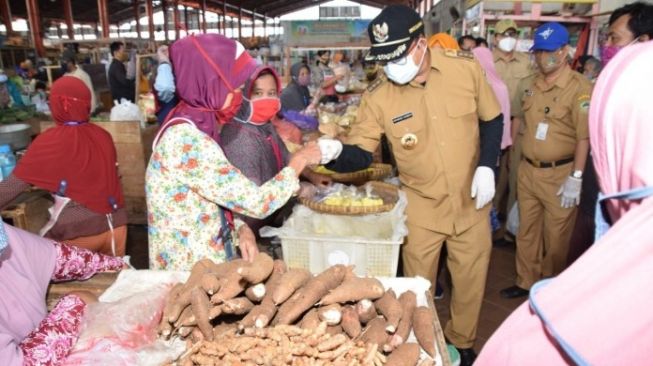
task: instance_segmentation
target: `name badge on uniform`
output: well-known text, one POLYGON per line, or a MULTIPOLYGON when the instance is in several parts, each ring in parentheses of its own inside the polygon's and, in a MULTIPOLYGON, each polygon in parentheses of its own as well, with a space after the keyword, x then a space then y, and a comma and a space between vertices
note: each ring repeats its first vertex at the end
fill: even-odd
POLYGON ((392 120, 393 124, 396 124, 403 121, 413 117, 413 115, 410 111, 399 116, 393 118, 392 120))
POLYGON ((545 141, 546 139, 549 126, 549 124, 543 121, 538 124, 536 132, 535 137, 538 140, 545 141))

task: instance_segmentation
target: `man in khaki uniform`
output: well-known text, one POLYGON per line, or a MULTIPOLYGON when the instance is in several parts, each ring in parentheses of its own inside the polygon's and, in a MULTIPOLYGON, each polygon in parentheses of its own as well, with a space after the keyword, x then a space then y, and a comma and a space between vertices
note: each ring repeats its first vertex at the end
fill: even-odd
POLYGON ((517 38, 518 34, 516 23, 510 19, 504 19, 496 23, 495 30, 493 53, 496 70, 500 77, 508 87, 511 104, 511 136, 514 144, 502 152, 496 194, 494 201, 495 206, 500 213, 506 215, 515 202, 517 189, 517 172, 521 157, 521 139, 523 131, 521 119, 516 116, 521 100, 518 91, 519 83, 532 76, 534 72, 529 55, 516 51, 517 38))
POLYGON ((472 347, 476 336, 477 323, 483 296, 491 247, 491 235, 489 223, 489 205, 494 193, 494 174, 492 169, 498 158, 502 133, 502 118, 499 105, 479 65, 468 51, 428 49, 420 17, 410 8, 400 5, 387 7, 369 25, 372 48, 367 58, 384 63, 387 77, 374 81, 363 96, 356 121, 344 146, 335 141, 321 140, 320 145, 326 150, 337 151, 330 157, 339 158, 326 167, 338 171, 355 171, 368 166, 383 134, 387 137, 397 163, 400 179, 408 199, 407 213, 408 239, 401 251, 405 275, 435 279, 441 245, 446 239, 448 252, 447 262, 453 281, 451 308, 452 320, 446 324, 445 336, 461 353, 462 365, 471 365, 475 357, 472 347))
POLYGON ((517 277, 516 285, 500 291, 502 296, 508 298, 526 296, 531 286, 540 279, 555 276, 563 270, 566 264, 569 240, 573 229, 581 191, 582 175, 589 149, 588 116, 591 85, 583 75, 571 70, 567 62, 569 36, 565 27, 557 23, 547 23, 536 29, 533 49, 539 71, 531 86, 524 86, 522 109, 517 115, 524 116, 523 157, 518 174, 518 189, 520 217, 520 225, 517 241, 516 263, 517 277))

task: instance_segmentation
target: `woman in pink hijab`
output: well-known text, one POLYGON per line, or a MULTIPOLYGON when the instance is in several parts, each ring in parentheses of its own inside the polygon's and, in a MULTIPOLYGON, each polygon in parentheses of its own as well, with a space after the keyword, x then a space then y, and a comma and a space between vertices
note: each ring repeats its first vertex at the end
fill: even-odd
POLYGON ((258 252, 253 232, 240 220, 232 220, 231 213, 258 218, 265 218, 283 206, 299 189, 299 175, 306 166, 320 163, 321 153, 316 143, 308 144, 289 158, 287 165, 260 186, 251 181, 229 162, 219 144, 221 127, 235 116, 242 104, 243 96, 240 88, 257 66, 240 43, 216 34, 189 36, 172 43, 170 54, 176 77, 176 88, 180 103, 169 114, 154 140, 153 153, 146 172, 146 197, 148 208, 148 221, 150 269, 177 270, 190 270, 194 263, 204 258, 219 262, 230 260, 237 255, 236 245, 243 259, 251 261, 258 252))
POLYGON ((482 47, 477 47, 472 50, 476 58, 485 72, 487 80, 491 86, 500 104, 504 120, 503 123, 503 133, 501 145, 501 150, 504 150, 512 145, 511 131, 510 104, 510 99, 508 89, 506 85, 499 76, 496 70, 492 53, 488 48, 482 47))
POLYGON ((650 146, 653 136, 651 125, 653 106, 650 101, 650 84, 653 79, 653 41, 627 47, 610 62, 599 78, 592 97, 589 120, 592 151, 601 189, 599 214, 605 212, 611 227, 601 217, 597 217, 597 242, 569 268, 554 279, 536 284, 531 290, 529 302, 523 304, 506 320, 485 345, 474 365, 565 365, 570 364, 591 365, 637 365, 650 364, 653 332, 653 157, 650 146))
POLYGON ((87 304, 98 301, 94 294, 87 292, 78 292, 69 294, 60 299, 53 309, 48 313, 45 300, 48 286, 50 282, 88 279, 97 272, 120 270, 125 264, 121 259, 92 252, 88 250, 46 239, 4 224, 0 223, 0 365, 7 366, 32 365, 58 365, 63 362, 76 342, 80 332, 81 321, 87 304))

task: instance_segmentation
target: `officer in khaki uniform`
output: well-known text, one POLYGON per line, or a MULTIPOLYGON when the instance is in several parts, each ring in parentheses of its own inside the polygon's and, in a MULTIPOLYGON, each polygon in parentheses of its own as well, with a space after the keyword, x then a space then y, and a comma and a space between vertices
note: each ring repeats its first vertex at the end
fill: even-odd
POLYGON ((523 85, 523 101, 518 116, 524 116, 523 157, 518 174, 518 189, 520 217, 520 225, 517 241, 516 263, 517 275, 516 285, 501 291, 502 296, 509 298, 526 296, 531 286, 540 279, 555 276, 563 270, 566 264, 569 240, 574 226, 582 181, 582 174, 589 150, 588 117, 591 84, 583 75, 571 70, 567 62, 569 36, 565 27, 557 23, 547 23, 536 29, 533 49, 539 70, 531 86, 523 85))
POLYGON ((518 87, 520 83, 533 75, 535 71, 532 66, 529 55, 515 50, 518 36, 516 23, 510 19, 505 19, 497 22, 495 26, 495 32, 493 53, 496 70, 500 77, 508 87, 511 104, 511 115, 512 119, 511 134, 513 144, 510 148, 510 153, 506 150, 502 152, 496 195, 494 201, 495 206, 500 213, 507 214, 516 200, 518 167, 521 160, 521 140, 523 132, 521 120, 517 116, 520 109, 521 98, 518 87))
MULTIPOLYGON (((363 96, 356 122, 349 135, 346 146, 340 145, 341 152, 332 155, 339 158, 326 167, 338 171, 352 171, 364 168, 371 162, 371 153, 377 149, 382 133, 386 135, 397 163, 400 179, 408 199, 407 214, 408 238, 401 251, 405 275, 435 279, 441 246, 446 239, 448 252, 447 264, 453 279, 451 307, 452 320, 446 325, 445 335, 461 352, 462 365, 470 365, 476 355, 472 351, 484 291, 491 246, 491 233, 489 223, 489 204, 494 194, 494 174, 492 169, 498 158, 503 127, 500 107, 479 65, 470 52, 427 48, 420 17, 411 8, 397 5, 387 7, 371 22, 368 30, 372 44, 371 52, 366 58, 384 63, 387 77, 376 80, 363 96)), ((320 140, 321 146, 337 142, 320 140)))

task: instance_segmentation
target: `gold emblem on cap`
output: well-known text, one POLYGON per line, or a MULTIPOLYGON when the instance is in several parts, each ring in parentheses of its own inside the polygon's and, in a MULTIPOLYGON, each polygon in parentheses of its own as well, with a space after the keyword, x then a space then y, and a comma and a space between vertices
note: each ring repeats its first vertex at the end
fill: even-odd
POLYGON ((375 40, 379 43, 384 42, 389 38, 388 33, 389 31, 387 23, 383 22, 385 23, 379 24, 377 24, 373 26, 373 33, 375 40))
POLYGON ((410 150, 414 148, 417 144, 418 143, 418 139, 416 135, 412 133, 407 133, 401 137, 401 144, 405 149, 410 150))

